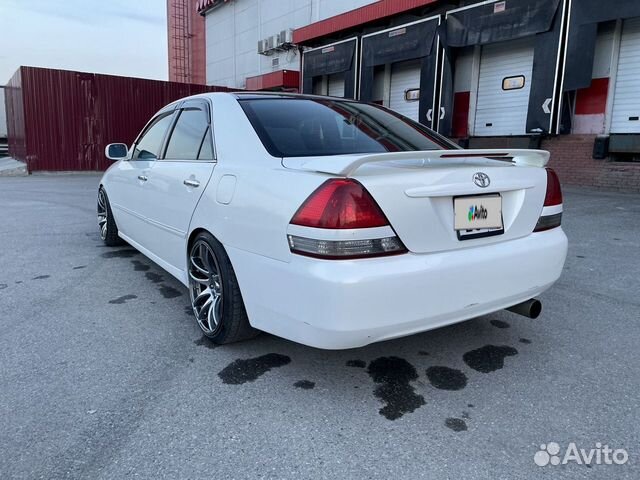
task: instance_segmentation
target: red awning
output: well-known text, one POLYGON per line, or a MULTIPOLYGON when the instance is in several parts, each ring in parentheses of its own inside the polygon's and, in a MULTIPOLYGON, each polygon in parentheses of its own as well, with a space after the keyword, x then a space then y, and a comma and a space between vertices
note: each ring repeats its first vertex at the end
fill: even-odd
POLYGON ((344 13, 294 30, 293 35, 293 42, 297 44, 303 44, 308 41, 377 20, 411 10, 437 2, 439 0, 382 0, 344 13))
POLYGON ((299 72, 292 70, 280 70, 265 74, 246 78, 246 90, 257 91, 257 90, 284 89, 299 89, 299 72))

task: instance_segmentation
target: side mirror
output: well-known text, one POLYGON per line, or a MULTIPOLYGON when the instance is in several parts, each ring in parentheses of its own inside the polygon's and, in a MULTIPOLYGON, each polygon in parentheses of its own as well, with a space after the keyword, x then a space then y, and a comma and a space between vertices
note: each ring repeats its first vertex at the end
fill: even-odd
POLYGON ((116 161, 126 159, 128 156, 128 146, 123 143, 114 143, 108 144, 105 148, 105 156, 112 161, 116 161))

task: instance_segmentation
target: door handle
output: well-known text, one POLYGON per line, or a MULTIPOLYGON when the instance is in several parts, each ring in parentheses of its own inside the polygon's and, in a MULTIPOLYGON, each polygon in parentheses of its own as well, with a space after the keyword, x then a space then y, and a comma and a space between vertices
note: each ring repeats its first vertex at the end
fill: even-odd
POLYGON ((189 187, 197 188, 200 184, 200 182, 196 180, 187 179, 183 181, 183 184, 189 187))
POLYGON ((149 179, 144 175, 138 175, 138 180, 145 182, 149 179))

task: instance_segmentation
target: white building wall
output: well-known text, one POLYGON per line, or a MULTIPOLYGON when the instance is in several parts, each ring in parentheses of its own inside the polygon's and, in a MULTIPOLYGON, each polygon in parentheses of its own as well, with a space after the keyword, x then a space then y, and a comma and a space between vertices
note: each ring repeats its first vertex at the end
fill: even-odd
POLYGON ((306 25, 374 2, 376 0, 234 0, 221 4, 206 13, 205 19, 206 29, 206 57, 207 61, 206 76, 207 84, 243 88, 247 77, 263 74, 282 69, 299 70, 299 57, 297 49, 266 56, 258 54, 258 41, 277 34, 283 30, 299 28, 306 25), (273 66, 273 58, 278 58, 278 66, 273 66))

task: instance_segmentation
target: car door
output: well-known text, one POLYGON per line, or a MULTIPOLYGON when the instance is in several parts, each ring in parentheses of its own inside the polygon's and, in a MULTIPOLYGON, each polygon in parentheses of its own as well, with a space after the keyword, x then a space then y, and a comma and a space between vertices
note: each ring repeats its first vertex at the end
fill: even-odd
POLYGON ((128 238, 144 246, 148 225, 144 213, 149 209, 144 205, 146 198, 145 191, 150 172, 160 155, 165 139, 173 120, 174 109, 159 112, 145 127, 131 148, 129 158, 119 162, 115 170, 110 173, 109 198, 119 231, 128 238))
POLYGON ((194 210, 211 177, 215 164, 210 108, 208 101, 204 100, 190 100, 184 103, 176 113, 176 118, 168 137, 162 158, 156 162, 149 174, 146 191, 148 211, 146 215, 153 231, 149 239, 149 248, 167 270, 176 275, 185 268, 186 250, 186 241, 191 218, 194 210))

